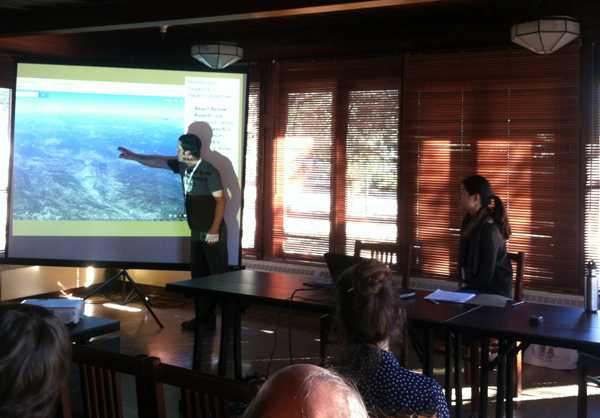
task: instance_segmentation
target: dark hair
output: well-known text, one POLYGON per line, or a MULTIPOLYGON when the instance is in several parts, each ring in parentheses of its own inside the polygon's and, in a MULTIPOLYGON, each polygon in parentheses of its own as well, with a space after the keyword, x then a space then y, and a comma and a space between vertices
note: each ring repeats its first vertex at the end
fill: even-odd
POLYGON ((188 151, 194 156, 198 158, 200 157, 202 145, 201 141, 199 137, 193 134, 185 134, 180 136, 179 141, 183 150, 188 151))
POLYGON ((376 344, 386 339, 395 340, 403 334, 404 316, 397 299, 389 268, 380 262, 373 260, 361 262, 342 273, 337 285, 337 310, 338 322, 344 337, 354 344, 376 344))
POLYGON ((486 178, 480 175, 473 175, 462 180, 462 183, 466 191, 470 195, 479 194, 481 201, 482 208, 487 208, 492 218, 499 228, 501 233, 507 240, 511 234, 511 230, 509 221, 505 206, 501 199, 493 193, 491 184, 489 182, 486 178), (493 207, 491 205, 493 200, 493 207))
POLYGON ((42 307, 30 305, 8 304, 0 306, 0 416, 4 418, 48 418, 55 412, 56 402, 61 391, 65 386, 69 373, 71 361, 71 345, 68 332, 62 322, 50 312, 42 307))

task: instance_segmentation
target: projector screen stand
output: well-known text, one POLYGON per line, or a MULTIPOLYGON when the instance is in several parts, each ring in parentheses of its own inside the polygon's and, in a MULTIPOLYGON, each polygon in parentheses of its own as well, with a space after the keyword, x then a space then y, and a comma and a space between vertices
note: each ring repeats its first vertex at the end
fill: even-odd
POLYGON ((163 324, 159 320, 149 303, 149 298, 145 294, 142 289, 138 287, 136 283, 129 274, 126 269, 121 269, 118 273, 112 276, 101 285, 93 290, 90 294, 87 295, 82 299, 85 300, 94 295, 100 293, 116 281, 120 281, 123 283, 127 283, 131 285, 132 289, 128 296, 124 299, 123 305, 127 304, 132 300, 132 296, 137 295, 142 301, 160 328, 164 328, 163 324))

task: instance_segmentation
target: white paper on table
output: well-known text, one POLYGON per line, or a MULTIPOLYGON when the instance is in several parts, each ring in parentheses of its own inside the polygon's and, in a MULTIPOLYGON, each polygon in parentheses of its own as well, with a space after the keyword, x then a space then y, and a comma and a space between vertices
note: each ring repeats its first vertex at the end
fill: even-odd
POLYGON ((449 291, 438 289, 424 297, 425 299, 432 300, 448 302, 463 303, 467 302, 471 299, 477 295, 474 293, 469 293, 449 291))

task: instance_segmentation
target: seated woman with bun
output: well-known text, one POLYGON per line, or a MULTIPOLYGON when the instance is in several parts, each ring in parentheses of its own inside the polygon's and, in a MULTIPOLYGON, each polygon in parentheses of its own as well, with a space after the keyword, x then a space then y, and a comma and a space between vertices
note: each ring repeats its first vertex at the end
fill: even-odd
POLYGON ((371 415, 375 417, 395 417, 415 414, 445 418, 449 418, 449 410, 441 386, 432 378, 413 372, 401 367, 397 359, 389 350, 390 345, 401 335, 405 319, 404 313, 399 306, 395 288, 392 282, 390 268, 375 260, 362 262, 345 271, 339 279, 337 290, 337 319, 342 338, 347 342, 348 353, 341 359, 340 372, 352 381, 357 386, 371 415))

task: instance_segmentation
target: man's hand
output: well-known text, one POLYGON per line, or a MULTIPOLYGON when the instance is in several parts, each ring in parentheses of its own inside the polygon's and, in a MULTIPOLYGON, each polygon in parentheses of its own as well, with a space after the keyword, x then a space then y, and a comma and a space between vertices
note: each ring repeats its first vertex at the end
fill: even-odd
POLYGON ((206 242, 207 244, 212 245, 218 242, 219 240, 219 234, 217 233, 214 234, 209 232, 209 233, 206 234, 206 242))
POLYGON ((136 160, 138 156, 136 153, 124 147, 118 147, 119 153, 120 151, 119 158, 131 160, 136 160))

